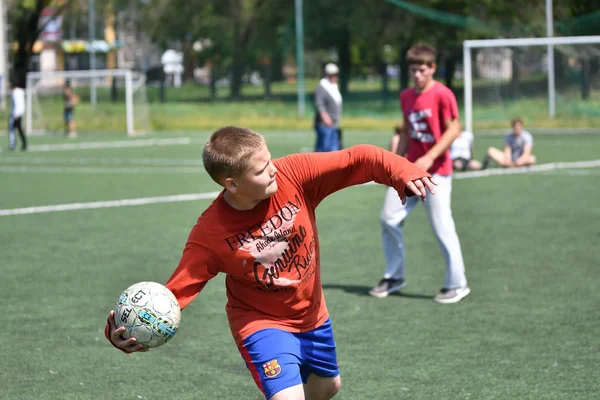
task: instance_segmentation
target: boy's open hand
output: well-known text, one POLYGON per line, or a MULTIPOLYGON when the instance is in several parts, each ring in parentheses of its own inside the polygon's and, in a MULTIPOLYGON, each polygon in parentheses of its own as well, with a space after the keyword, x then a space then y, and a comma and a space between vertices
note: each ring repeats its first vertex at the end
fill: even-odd
POLYGON ((438 184, 432 179, 426 177, 407 182, 405 192, 401 197, 402 203, 403 205, 406 204, 406 198, 407 200, 406 192, 411 192, 420 197, 422 201, 426 201, 427 189, 432 195, 435 194, 435 190, 434 186, 438 184))

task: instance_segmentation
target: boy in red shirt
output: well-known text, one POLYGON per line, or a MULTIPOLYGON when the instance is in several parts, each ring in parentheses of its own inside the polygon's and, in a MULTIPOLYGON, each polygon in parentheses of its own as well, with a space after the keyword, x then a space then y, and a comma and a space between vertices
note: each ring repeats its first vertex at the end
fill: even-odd
MULTIPOLYGON (((215 132, 204 147, 203 160, 205 168, 213 180, 225 188, 217 198, 204 212, 191 231, 180 262, 167 284, 183 309, 197 296, 209 280, 221 272, 226 274, 227 305, 226 310, 232 334, 241 354, 257 385, 268 400, 305 399, 330 399, 337 393, 341 384, 331 324, 323 295, 320 277, 320 253, 314 208, 328 195, 348 186, 374 181, 394 188, 402 202, 414 194, 425 200, 427 191, 434 193, 430 175, 399 156, 374 146, 361 145, 337 152, 294 154, 272 161, 264 137, 248 129, 236 127, 225 127, 215 132)), ((105 333, 113 345, 127 353, 148 350, 136 343, 134 338, 122 339, 123 327, 117 328, 111 310, 105 333)))
MULTIPOLYGON (((404 90, 399 97, 405 123, 399 130, 392 151, 405 156, 418 167, 432 174, 437 184, 436 195, 431 200, 424 204, 431 224, 446 262, 446 272, 444 286, 434 300, 440 303, 454 303, 459 301, 470 293, 467 283, 461 248, 451 211, 451 197, 453 165, 449 150, 452 143, 461 133, 457 103, 454 95, 447 87, 433 79, 436 68, 435 62, 437 53, 432 47, 422 44, 418 44, 408 49, 407 62, 416 87, 404 90)), ((369 293, 376 297, 384 297, 405 287, 405 256, 402 227, 402 223, 418 202, 418 198, 411 198, 404 204, 396 199, 393 192, 388 190, 381 213, 382 237, 385 258, 387 266, 383 278, 369 293)))

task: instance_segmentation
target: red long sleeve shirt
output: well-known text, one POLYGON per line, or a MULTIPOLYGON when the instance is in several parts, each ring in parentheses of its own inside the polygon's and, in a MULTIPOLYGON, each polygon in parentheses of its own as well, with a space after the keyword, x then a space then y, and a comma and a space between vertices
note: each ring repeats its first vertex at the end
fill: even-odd
POLYGON ((190 234, 178 266, 166 285, 176 296, 182 308, 186 307, 202 290, 208 281, 219 273, 225 273, 228 302, 226 308, 232 334, 237 344, 254 332, 267 328, 278 328, 293 332, 309 331, 318 327, 329 317, 323 294, 320 275, 320 253, 314 208, 328 195, 346 187, 372 181, 394 187, 399 193, 404 193, 406 182, 424 177, 429 175, 401 157, 375 146, 359 145, 338 152, 294 154, 273 161, 277 169, 277 192, 250 210, 236 210, 225 201, 222 192, 198 219, 190 234))

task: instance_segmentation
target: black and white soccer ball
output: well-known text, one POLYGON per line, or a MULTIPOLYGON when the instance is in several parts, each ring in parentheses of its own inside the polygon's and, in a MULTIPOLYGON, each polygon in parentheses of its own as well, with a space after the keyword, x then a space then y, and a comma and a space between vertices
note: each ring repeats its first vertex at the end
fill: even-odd
POLYGON ((126 329, 122 336, 126 338, 135 337, 137 343, 149 348, 158 347, 172 339, 178 329, 181 316, 181 311, 177 300, 171 291, 163 285, 155 282, 139 282, 127 288, 121 295, 115 309, 115 322, 118 327, 124 326, 126 329))

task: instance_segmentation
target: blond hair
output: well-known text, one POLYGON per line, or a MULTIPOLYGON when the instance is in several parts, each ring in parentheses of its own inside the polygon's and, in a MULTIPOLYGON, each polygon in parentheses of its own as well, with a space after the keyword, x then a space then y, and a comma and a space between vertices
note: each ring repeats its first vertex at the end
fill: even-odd
POLYGON ((204 146, 202 158, 205 169, 214 181, 222 185, 225 179, 229 177, 238 177, 246 171, 250 158, 266 144, 264 137, 248 128, 233 126, 226 126, 215 131, 204 146))
POLYGON ((430 67, 436 62, 437 55, 437 51, 433 47, 423 43, 417 43, 410 48, 407 53, 407 62, 409 66, 414 64, 419 65, 426 65, 430 67))

